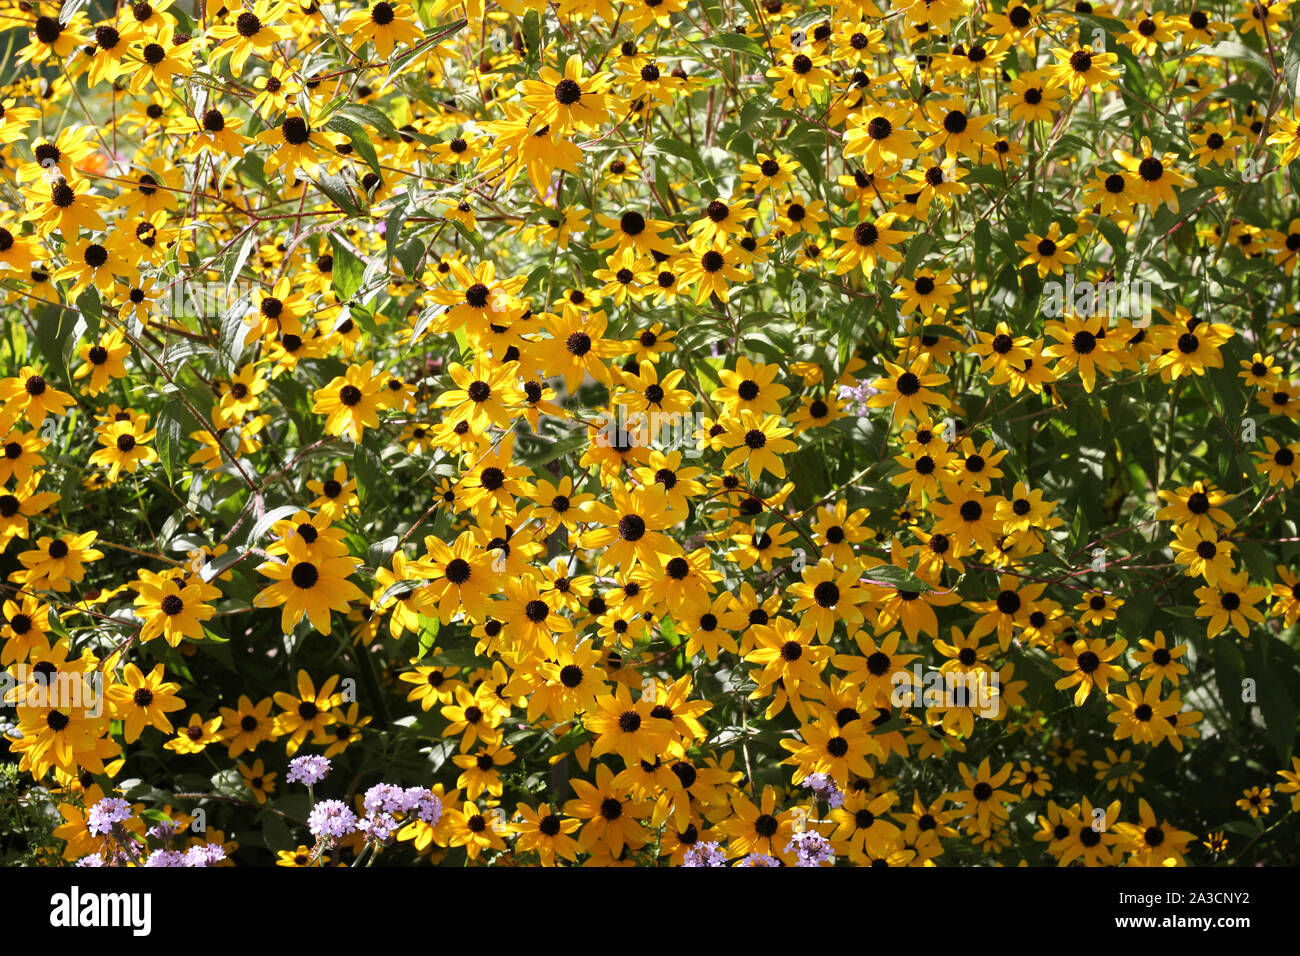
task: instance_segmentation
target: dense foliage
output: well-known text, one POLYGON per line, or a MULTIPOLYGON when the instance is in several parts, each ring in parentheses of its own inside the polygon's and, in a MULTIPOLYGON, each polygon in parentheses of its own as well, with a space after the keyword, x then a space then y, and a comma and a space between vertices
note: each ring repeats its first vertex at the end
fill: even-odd
POLYGON ((1032 3, 1027 0, 438 0, 318 3, 306 0, 31 1, 0 8, 0 315, 0 667, 5 667, 0 845, 4 861, 55 864, 961 865, 1297 863, 1300 535, 1290 500, 1299 465, 1299 44, 1287 2, 1032 3))

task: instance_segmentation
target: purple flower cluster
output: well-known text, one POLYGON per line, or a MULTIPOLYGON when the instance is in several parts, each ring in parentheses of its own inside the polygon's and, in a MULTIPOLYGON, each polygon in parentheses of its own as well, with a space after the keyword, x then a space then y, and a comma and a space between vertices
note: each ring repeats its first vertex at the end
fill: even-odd
POLYGON ((812 790, 818 799, 826 803, 832 808, 840 808, 844 802, 844 796, 833 779, 826 773, 814 773, 809 775, 804 779, 803 786, 812 790))
POLYGON ((785 848, 785 852, 795 851, 797 855, 797 867, 818 867, 825 863, 834 863, 835 857, 829 842, 823 835, 814 830, 805 830, 794 835, 791 841, 785 848))
POLYGON ((744 867, 781 867, 780 861, 770 855, 758 853, 751 853, 742 859, 737 865, 744 867))
POLYGON ((152 852, 142 864, 147 867, 202 867, 213 866, 226 858, 225 850, 220 844, 211 843, 193 847, 185 851, 159 849, 152 852))
POLYGON ((324 779, 331 769, 330 761, 322 755, 304 755, 290 760, 289 769, 286 775, 286 781, 290 783, 298 782, 310 787, 324 779))
POLYGON ((366 792, 363 803, 367 815, 357 823, 357 829, 366 833, 370 841, 381 844, 388 842, 406 819, 417 818, 429 824, 436 824, 441 817, 443 809, 441 800, 428 789, 423 787, 403 788, 399 786, 381 783, 372 787, 366 792))
POLYGON ((357 816, 340 800, 325 800, 317 803, 311 810, 308 821, 310 831, 318 838, 324 837, 339 839, 353 832, 357 826, 357 816))
POLYGON ((182 828, 182 824, 177 820, 167 819, 162 822, 148 829, 147 832, 148 837, 163 843, 168 843, 182 828))
POLYGON ((104 798, 90 808, 87 815, 87 831, 94 836, 102 836, 110 834, 115 824, 128 820, 132 815, 130 804, 125 800, 117 798, 104 798))
POLYGON ((851 414, 866 415, 870 411, 866 403, 874 395, 879 393, 879 389, 872 386, 870 380, 856 380, 853 386, 845 385, 841 386, 837 397, 842 401, 847 403, 845 410, 851 414))
POLYGON ((719 848, 718 841, 705 841, 691 847, 684 856, 682 866, 687 867, 723 867, 727 865, 726 855, 719 848))
POLYGON ((366 792, 363 805, 368 814, 414 815, 426 823, 435 824, 440 819, 443 809, 441 801, 428 788, 420 787, 405 788, 381 783, 372 787, 366 792))

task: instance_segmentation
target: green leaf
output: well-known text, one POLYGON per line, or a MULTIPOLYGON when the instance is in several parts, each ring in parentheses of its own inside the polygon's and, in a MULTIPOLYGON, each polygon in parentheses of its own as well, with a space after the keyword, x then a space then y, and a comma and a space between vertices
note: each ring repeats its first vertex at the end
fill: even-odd
POLYGON ((557 756, 572 752, 582 745, 594 739, 595 734, 576 723, 557 743, 555 748, 551 751, 551 756, 557 756))
POLYGON ((914 591, 919 593, 931 590, 928 586, 912 575, 905 569, 892 565, 883 565, 864 571, 863 579, 873 583, 885 584, 901 590, 914 591))
POLYGON ((271 529, 274 524, 295 514, 300 509, 295 505, 284 505, 267 512, 253 525, 246 543, 251 546, 260 542, 271 529))
POLYGON ((257 241, 257 232, 250 227, 237 239, 235 243, 222 257, 222 268, 227 294, 232 289, 257 241))
POLYGON ((364 126, 369 126, 375 129, 385 136, 391 139, 399 138, 399 133, 386 113, 374 106, 353 103, 349 103, 339 107, 338 111, 341 116, 351 119, 364 126))
POLYGON ((679 140, 668 138, 657 140, 655 147, 656 151, 678 157, 688 162, 696 173, 703 179, 712 182, 713 176, 698 152, 687 144, 679 140))
POLYGON ((35 335, 38 348, 50 370, 63 380, 68 381, 68 369, 66 356, 74 343, 73 333, 75 321, 74 312, 55 306, 51 306, 40 311, 35 321, 35 335))
POLYGON ((261 815, 263 841, 269 850, 274 853, 283 850, 293 850, 296 846, 293 833, 283 818, 278 814, 268 810, 261 815))
POLYGON ((916 269, 920 267, 925 257, 934 245, 933 236, 927 233, 921 233, 913 236, 907 243, 907 250, 902 269, 900 274, 910 278, 915 275, 916 269))
POLYGON ((373 568, 378 568, 388 563, 389 559, 395 552, 399 545, 400 540, 397 535, 391 535, 381 540, 370 543, 368 550, 368 565, 373 568))
POLYGON ((318 180, 314 181, 314 185, 342 210, 352 216, 357 216, 363 213, 356 197, 347 183, 341 177, 333 175, 322 175, 318 180))
POLYGON ((377 606, 382 608, 391 600, 414 591, 429 582, 423 579, 399 579, 385 589, 377 602, 377 606))
POLYGON ((439 619, 421 617, 422 626, 418 636, 418 657, 422 659, 430 655, 434 649, 441 626, 439 619))
POLYGON ((447 310, 448 306, 438 305, 432 305, 423 310, 414 326, 410 340, 412 344, 418 343, 432 321, 447 310))
POLYGON ((1275 662, 1265 658, 1262 647, 1251 647, 1246 655, 1248 675, 1256 680, 1257 703, 1264 722, 1266 735, 1273 746, 1280 762, 1285 764, 1290 757, 1296 734, 1297 708, 1277 671, 1275 662))
POLYGON ((248 306, 247 302, 235 300, 224 314, 221 321, 219 354, 227 374, 233 374, 243 347, 246 331, 242 320, 248 306))
POLYGON ((542 43, 542 27, 540 15, 535 9, 529 9, 525 15, 523 25, 523 35, 526 54, 529 64, 539 63, 542 43))
POLYGON ((1113 221, 1106 217, 1101 217, 1098 222, 1099 229, 1114 252, 1116 265, 1115 271, 1117 275, 1122 274, 1127 259, 1126 242, 1123 232, 1113 221))
POLYGON ((733 52, 761 58, 765 57, 764 52, 757 42, 748 36, 736 33, 719 33, 700 40, 700 46, 720 48, 733 52))
POLYGON ((426 248, 425 243, 418 238, 414 238, 398 248, 396 252, 396 257, 402 266, 406 276, 413 277, 417 275, 420 261, 424 256, 426 248))
POLYGON ((354 149, 371 168, 377 177, 383 178, 383 172, 376 152, 369 135, 361 125, 343 115, 330 120, 325 126, 329 129, 347 135, 354 149))
POLYGON ((1234 723, 1239 724, 1244 716, 1245 708, 1242 698, 1242 682, 1245 678, 1245 661, 1239 648, 1227 638, 1213 641, 1214 677, 1221 701, 1234 723))
POLYGON ((358 443, 352 461, 352 471, 357 480, 358 491, 361 497, 368 502, 371 496, 377 492, 381 486, 383 471, 379 457, 363 444, 358 443))
MULTIPOLYGON (((1272 70, 1267 61, 1261 54, 1239 42, 1230 40, 1224 40, 1209 46, 1203 46, 1190 51, 1182 56, 1201 56, 1231 59, 1247 62, 1271 74, 1272 70)), ((1174 57, 1178 59, 1183 57, 1174 57)))
POLYGON ((93 285, 86 287, 76 299, 76 305, 86 323, 88 333, 92 336, 97 336, 102 320, 102 304, 98 290, 93 285))
POLYGON ((360 287, 365 271, 365 264, 336 233, 330 233, 330 242, 334 257, 332 273, 332 283, 341 300, 350 299, 360 287))
POLYGON ((1288 44, 1283 63, 1283 76, 1287 86, 1290 101, 1293 102, 1300 97, 1300 31, 1296 31, 1292 35, 1288 44))
POLYGON ((397 251, 401 228, 410 210, 410 193, 404 193, 393 206, 385 220, 385 269, 391 269, 391 263, 397 251))
POLYGON ((986 219, 980 221, 975 228, 973 238, 974 247, 973 262, 977 270, 982 274, 987 274, 987 267, 992 241, 990 224, 986 219))
POLYGON ((155 423, 155 435, 154 444, 169 485, 173 483, 175 469, 181 455, 182 418, 188 414, 183 402, 179 399, 172 399, 160 411, 155 423))

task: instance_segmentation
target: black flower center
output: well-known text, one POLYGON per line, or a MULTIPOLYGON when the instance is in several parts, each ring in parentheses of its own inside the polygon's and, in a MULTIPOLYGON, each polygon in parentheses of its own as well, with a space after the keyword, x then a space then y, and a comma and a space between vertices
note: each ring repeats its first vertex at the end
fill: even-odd
POLYGON ((309 141, 311 131, 304 119, 297 116, 286 118, 281 128, 282 135, 286 143, 296 146, 303 145, 309 141))
POLYGON ((824 608, 831 608, 838 604, 840 597, 839 587, 833 582, 828 580, 817 584, 813 591, 813 596, 817 604, 824 608))
POLYGON ((315 586, 319 579, 319 572, 315 565, 309 562, 300 562, 294 566, 291 572, 291 578, 296 587, 303 589, 309 589, 315 586))
POLYGON ((886 118, 878 116, 872 119, 867 125, 867 133, 870 138, 877 141, 887 140, 893 131, 892 123, 886 118))
POLYGON ((565 106, 570 106, 579 102, 582 94, 581 86, 574 80, 566 78, 559 81, 554 88, 554 96, 557 102, 565 106))
POLYGON ((587 333, 581 332, 574 332, 566 339, 566 347, 569 352, 576 357, 581 357, 587 354, 592 349, 592 342, 590 337, 587 333))
POLYGON ((854 240, 859 246, 866 247, 870 247, 875 245, 879 238, 879 232, 875 225, 870 223, 860 223, 854 228, 853 235, 854 240))

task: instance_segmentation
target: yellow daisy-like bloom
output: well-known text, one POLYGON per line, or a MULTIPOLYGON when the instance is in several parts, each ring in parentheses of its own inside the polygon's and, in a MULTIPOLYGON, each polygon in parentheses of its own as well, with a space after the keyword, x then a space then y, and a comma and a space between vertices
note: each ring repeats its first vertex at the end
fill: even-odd
POLYGON ((258 571, 275 582, 258 592, 253 601, 255 607, 264 608, 281 607, 281 630, 288 635, 304 616, 308 617, 313 627, 322 634, 331 634, 331 611, 348 612, 351 602, 364 600, 364 594, 347 579, 361 564, 361 560, 350 556, 338 556, 313 559, 297 541, 289 543, 285 562, 267 561, 258 566, 258 571))
POLYGON ((84 362, 74 373, 74 380, 89 377, 86 392, 90 395, 98 395, 106 389, 110 380, 126 377, 127 371, 122 361, 132 351, 119 330, 112 330, 98 342, 80 347, 78 353, 84 362))
POLYGON ((563 135, 571 126, 580 129, 593 129, 606 120, 617 99, 606 92, 612 77, 610 73, 598 73, 584 77, 582 58, 576 54, 566 60, 563 75, 548 66, 538 71, 538 80, 525 80, 519 84, 522 102, 534 112, 529 124, 530 130, 535 131, 547 127, 552 135, 563 135))
POLYGON ((1106 695, 1110 679, 1123 680, 1129 676, 1122 667, 1110 663, 1120 656, 1128 644, 1123 638, 1109 643, 1103 638, 1090 639, 1078 639, 1062 656, 1055 659, 1054 664, 1068 674, 1055 683, 1057 690, 1075 687, 1074 702, 1076 706, 1082 706, 1094 688, 1106 695))
POLYGON ((16 555, 24 568, 10 575, 10 580, 23 583, 29 588, 45 588, 60 592, 71 590, 71 583, 84 581, 86 571, 83 565, 103 558, 105 554, 91 546, 99 534, 95 531, 88 531, 81 534, 66 534, 56 538, 44 536, 37 539, 35 548, 16 555))
POLYGON ((175 737, 164 744, 165 748, 181 755, 193 755, 203 752, 208 745, 219 741, 222 719, 219 715, 205 722, 199 714, 193 713, 187 726, 182 727, 175 737))
POLYGON ((729 470, 745 463, 752 481, 757 481, 766 470, 779 478, 786 477, 786 470, 780 456, 795 451, 796 445, 785 437, 791 434, 792 429, 782 426, 777 415, 760 416, 752 410, 741 411, 739 420, 727 421, 723 443, 725 447, 734 448, 723 462, 723 467, 729 470))
POLYGON ((854 226, 844 226, 832 230, 831 235, 841 243, 829 257, 836 262, 835 273, 841 275, 860 268, 863 274, 869 276, 873 273, 879 261, 903 262, 902 253, 893 247, 908 237, 908 233, 891 228, 898 217, 892 213, 886 213, 871 221, 863 221, 854 226))
POLYGON ((950 407, 949 399, 933 389, 948 382, 948 376, 930 371, 927 357, 921 356, 913 360, 908 368, 882 360, 887 375, 872 382, 872 387, 879 391, 868 399, 867 406, 873 408, 891 407, 894 420, 916 419, 920 421, 929 417, 929 406, 944 409, 950 407))
POLYGON ((235 12, 229 23, 210 27, 208 37, 219 42, 209 57, 213 64, 229 55, 231 72, 238 78, 251 55, 266 53, 276 44, 289 38, 290 32, 287 27, 274 25, 275 21, 282 19, 287 12, 288 4, 282 0, 245 0, 242 8, 235 12))
POLYGON ((1040 277, 1044 277, 1050 273, 1061 276, 1064 272, 1064 267, 1078 262, 1078 256, 1069 248, 1076 242, 1078 237, 1072 233, 1062 237, 1060 224, 1054 222, 1044 237, 1032 232, 1016 242, 1027 254, 1020 264, 1035 266, 1040 277))
POLYGON ((1091 44, 1076 43, 1067 48, 1053 48, 1052 53, 1058 62, 1050 68, 1052 77, 1060 84, 1068 88, 1071 96, 1078 98, 1086 91, 1100 92, 1119 78, 1119 72, 1112 67, 1119 61, 1116 54, 1096 50, 1091 44))
POLYGON ((413 45, 424 39, 424 33, 415 22, 415 12, 406 4, 377 0, 364 9, 355 11, 343 20, 339 30, 359 43, 373 42, 376 54, 381 58, 388 58, 398 43, 413 45))
POLYGON ((366 428, 378 428, 378 397, 385 384, 384 376, 375 374, 373 361, 359 366, 350 366, 345 375, 336 377, 328 384, 314 393, 313 412, 327 416, 325 427, 328 434, 342 436, 345 440, 360 443, 366 428))
POLYGON ((182 639, 200 640, 205 636, 202 622, 210 619, 215 613, 215 608, 204 600, 207 589, 198 582, 181 581, 174 577, 166 577, 142 570, 138 581, 131 585, 139 593, 135 600, 138 615, 144 622, 138 638, 143 643, 161 636, 173 647, 178 646, 182 639))
POLYGON ((114 422, 97 431, 97 439, 102 447, 89 457, 89 464, 107 467, 109 483, 116 482, 121 471, 131 474, 135 474, 140 465, 159 461, 157 450, 143 443, 153 440, 155 432, 146 428, 141 418, 114 422))
POLYGON ((0 379, 0 404, 8 416, 22 415, 30 425, 39 429, 48 414, 63 416, 67 408, 76 404, 72 396, 53 387, 39 370, 32 366, 24 366, 16 377, 0 379))
POLYGON ((115 718, 123 720, 126 743, 134 743, 148 724, 168 735, 175 730, 165 714, 184 708, 185 702, 175 695, 182 685, 176 682, 164 681, 164 666, 158 663, 147 676, 134 664, 127 664, 122 673, 122 682, 111 685, 106 693, 115 718))
POLYGON ((1196 612, 1196 616, 1209 618, 1207 625, 1207 637, 1213 638, 1230 626, 1243 638, 1249 634, 1250 622, 1263 623, 1263 613, 1254 606, 1269 595, 1269 588, 1261 586, 1249 586, 1246 574, 1226 574, 1219 577, 1217 584, 1196 589, 1195 594, 1201 605, 1196 612))

